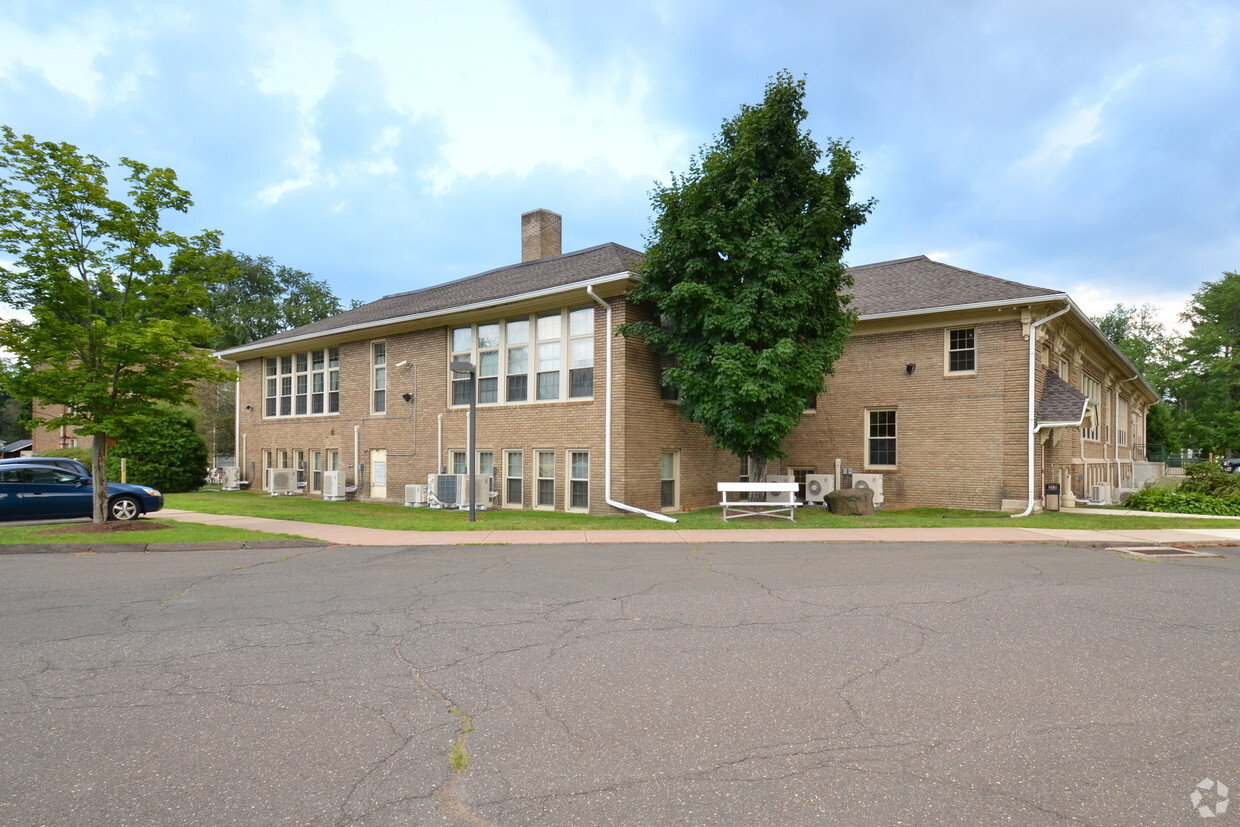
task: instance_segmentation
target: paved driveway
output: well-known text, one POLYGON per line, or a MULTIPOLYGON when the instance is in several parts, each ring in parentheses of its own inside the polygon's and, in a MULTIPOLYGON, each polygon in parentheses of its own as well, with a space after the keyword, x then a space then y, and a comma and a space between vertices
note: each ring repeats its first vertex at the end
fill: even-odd
MULTIPOLYGON (((1218 809, 1218 780, 1240 793, 1240 571, 1236 558, 1149 562, 1102 550, 1034 546, 715 544, 706 546, 456 547, 0 556, 0 824, 589 824, 1202 823, 1189 795, 1207 778, 1198 806, 1218 809), (469 765, 458 774, 449 766, 452 742, 461 742, 469 765)), ((1240 804, 1211 823, 1240 822, 1240 804)))

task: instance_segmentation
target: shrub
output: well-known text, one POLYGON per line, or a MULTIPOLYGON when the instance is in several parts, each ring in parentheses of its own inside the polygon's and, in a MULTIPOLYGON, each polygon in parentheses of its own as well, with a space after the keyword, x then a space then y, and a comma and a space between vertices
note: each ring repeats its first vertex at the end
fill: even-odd
POLYGON ((91 468, 91 450, 79 447, 67 447, 38 452, 38 456, 53 457, 62 457, 74 459, 84 464, 87 468, 91 468))
POLYGON ((1218 496, 1192 491, 1184 491, 1182 484, 1179 490, 1173 491, 1157 487, 1149 487, 1135 493, 1125 503, 1128 508, 1142 511, 1216 515, 1223 516, 1240 516, 1240 497, 1232 496, 1218 496))
POLYGON ((109 450, 107 468, 109 480, 120 480, 120 458, 127 459, 127 481, 154 487, 166 493, 194 491, 202 486, 207 472, 207 445, 196 430, 194 420, 182 411, 168 411, 161 414, 137 434, 118 439, 116 446, 109 450))
POLYGON ((1185 477, 1176 490, 1182 493, 1195 493, 1219 497, 1240 497, 1240 474, 1232 474, 1227 472, 1219 465, 1211 463, 1199 463, 1185 467, 1185 477))

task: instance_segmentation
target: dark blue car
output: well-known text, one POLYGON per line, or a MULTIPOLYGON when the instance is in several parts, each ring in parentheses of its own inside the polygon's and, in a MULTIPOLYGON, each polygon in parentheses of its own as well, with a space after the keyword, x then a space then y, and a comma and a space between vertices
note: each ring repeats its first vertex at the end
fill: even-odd
MULTIPOLYGON (((6 463, 0 466, 0 521, 85 518, 93 516, 93 483, 90 477, 50 465, 6 463)), ((107 513, 110 520, 127 521, 163 508, 163 495, 157 490, 144 486, 109 482, 107 513)))

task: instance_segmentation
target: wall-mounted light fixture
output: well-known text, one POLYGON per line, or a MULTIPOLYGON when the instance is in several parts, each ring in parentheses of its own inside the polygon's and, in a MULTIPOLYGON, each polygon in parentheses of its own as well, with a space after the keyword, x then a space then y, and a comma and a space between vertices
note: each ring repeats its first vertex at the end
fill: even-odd
POLYGON ((410 392, 403 393, 401 398, 407 403, 410 403, 413 399, 413 394, 410 392))
POLYGON ((916 367, 915 363, 906 363, 906 373, 911 376, 914 372, 916 367))
POLYGON ((395 364, 395 367, 402 367, 406 365, 407 364, 407 360, 401 360, 395 364))
POLYGON ((252 405, 250 405, 248 404, 244 406, 244 409, 248 411, 252 410, 252 405))

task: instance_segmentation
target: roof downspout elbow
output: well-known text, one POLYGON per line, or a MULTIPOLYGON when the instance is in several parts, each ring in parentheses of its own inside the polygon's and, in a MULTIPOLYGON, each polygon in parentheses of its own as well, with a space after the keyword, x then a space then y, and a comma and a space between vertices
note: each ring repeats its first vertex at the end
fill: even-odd
POLYGON ((612 453, 611 420, 612 376, 612 307, 594 292, 593 285, 586 285, 586 293, 605 310, 607 335, 606 346, 605 414, 604 420, 605 502, 614 508, 643 515, 664 522, 677 523, 675 518, 622 503, 613 499, 611 495, 611 474, 612 453))

